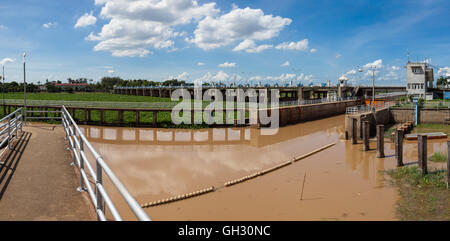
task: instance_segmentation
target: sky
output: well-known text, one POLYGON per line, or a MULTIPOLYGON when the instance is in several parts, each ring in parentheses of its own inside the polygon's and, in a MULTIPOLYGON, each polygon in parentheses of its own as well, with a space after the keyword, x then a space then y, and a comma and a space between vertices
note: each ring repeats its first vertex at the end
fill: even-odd
POLYGON ((450 77, 450 1, 446 0, 381 0, 377 1, 365 0, 316 0, 312 1, 292 0, 196 0, 39 0, 2 0, 0 7, 0 66, 5 66, 5 81, 23 81, 22 56, 26 50, 27 81, 33 83, 57 80, 64 81, 68 78, 88 78, 97 81, 105 76, 118 76, 125 79, 145 79, 159 81, 175 78, 190 82, 197 81, 233 83, 311 83, 320 84, 330 80, 333 84, 343 75, 349 78, 352 85, 371 85, 372 77, 371 67, 375 67, 376 85, 405 85, 405 65, 409 57, 411 61, 428 61, 435 69, 435 77, 442 75, 450 77), (360 73, 357 66, 362 66, 360 73))

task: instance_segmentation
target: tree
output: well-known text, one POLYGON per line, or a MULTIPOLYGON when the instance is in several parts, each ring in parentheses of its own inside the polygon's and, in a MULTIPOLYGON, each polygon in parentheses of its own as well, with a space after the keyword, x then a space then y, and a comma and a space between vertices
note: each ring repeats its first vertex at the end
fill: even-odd
POLYGON ((442 76, 440 76, 437 80, 437 86, 442 86, 444 87, 450 84, 450 81, 448 77, 446 78, 445 78, 442 76))

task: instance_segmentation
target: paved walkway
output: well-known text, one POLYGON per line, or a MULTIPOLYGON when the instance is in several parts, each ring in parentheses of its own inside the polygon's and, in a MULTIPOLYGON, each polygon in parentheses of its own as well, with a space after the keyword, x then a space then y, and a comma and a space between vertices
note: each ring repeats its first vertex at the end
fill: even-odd
POLYGON ((56 125, 36 124, 32 123, 23 128, 23 135, 18 134, 19 138, 13 145, 11 151, 5 151, 1 156, 1 162, 5 162, 0 167, 0 220, 96 220, 92 206, 87 199, 87 195, 79 193, 76 189, 79 182, 75 169, 70 164, 72 160, 70 153, 66 148, 63 127, 56 125))

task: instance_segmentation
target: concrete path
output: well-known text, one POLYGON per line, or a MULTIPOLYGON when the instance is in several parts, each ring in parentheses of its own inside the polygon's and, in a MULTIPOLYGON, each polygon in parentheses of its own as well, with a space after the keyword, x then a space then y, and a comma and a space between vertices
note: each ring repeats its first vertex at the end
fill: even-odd
POLYGON ((1 155, 0 176, 0 220, 96 220, 92 206, 87 199, 87 195, 77 191, 79 180, 74 167, 70 165, 72 159, 64 139, 64 131, 62 126, 30 123, 29 126, 23 128, 23 134, 18 134, 19 138, 12 146, 12 151, 7 150, 1 155))

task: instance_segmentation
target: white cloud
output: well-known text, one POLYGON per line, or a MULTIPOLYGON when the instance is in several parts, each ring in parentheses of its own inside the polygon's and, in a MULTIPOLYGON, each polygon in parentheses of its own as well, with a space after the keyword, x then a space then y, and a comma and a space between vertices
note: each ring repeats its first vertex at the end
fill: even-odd
POLYGON ((233 63, 226 62, 222 64, 218 64, 220 65, 217 67, 226 68, 231 68, 236 67, 236 63, 232 62, 233 63))
POLYGON ((312 53, 314 53, 318 51, 317 49, 313 48, 309 51, 312 53))
MULTIPOLYGON (((212 16, 208 16, 199 21, 198 25, 194 32, 194 37, 188 41, 205 50, 213 49, 229 45, 239 40, 265 40, 270 39, 278 35, 281 30, 292 22, 292 20, 288 18, 283 18, 278 16, 274 17, 273 15, 265 15, 261 9, 252 9, 247 7, 246 9, 235 8, 228 13, 220 16, 216 18, 212 16)), ((268 48, 268 45, 263 48, 268 48)))
POLYGON ((236 52, 239 51, 244 51, 248 53, 260 53, 267 49, 273 48, 273 45, 261 45, 257 46, 253 40, 247 39, 243 41, 232 50, 236 52))
POLYGON ((202 62, 198 62, 197 65, 198 66, 204 66, 206 64, 202 62))
POLYGON ((50 23, 46 23, 42 25, 44 28, 48 29, 57 25, 57 22, 48 22, 50 23))
POLYGON ((176 79, 180 81, 187 81, 189 78, 189 74, 186 72, 184 72, 176 76, 172 76, 168 78, 170 79, 176 79))
POLYGON ((5 58, 0 61, 0 65, 2 65, 2 66, 8 63, 16 62, 15 61, 15 59, 7 58, 5 58))
POLYGON ((138 56, 143 57, 152 52, 148 48, 158 49, 171 48, 174 44, 173 38, 185 36, 184 34, 175 31, 174 27, 178 25, 191 23, 193 21, 198 21, 206 16, 215 15, 220 11, 215 8, 215 3, 208 3, 201 5, 196 1, 192 0, 162 0, 158 1, 138 0, 95 0, 96 5, 101 5, 102 9, 100 15, 101 18, 109 20, 109 23, 105 24, 100 33, 96 34, 92 33, 85 39, 99 42, 94 48, 95 51, 106 51, 111 52, 113 56, 126 56, 133 57, 138 56))
POLYGON ((200 78, 199 78, 193 81, 197 83, 200 82, 224 82, 230 79, 230 76, 226 73, 223 71, 219 71, 218 73, 214 75, 210 73, 209 72, 200 78))
POLYGON ((395 71, 400 70, 400 67, 396 66, 395 66, 390 67, 393 68, 391 69, 395 71))
POLYGON ((9 28, 5 26, 6 25, 0 24, 0 30, 6 30, 9 28))
POLYGON ((340 54, 338 54, 334 57, 337 59, 341 58, 343 56, 340 54))
POLYGON ((353 69, 349 71, 345 74, 348 75, 353 75, 357 73, 358 72, 354 69, 353 69))
POLYGON ((91 11, 90 13, 86 13, 78 19, 75 25, 74 24, 74 28, 84 27, 88 26, 93 25, 96 23, 97 19, 94 15, 93 17, 93 12, 91 11))
POLYGON ((290 63, 291 62, 287 61, 280 66, 285 67, 290 66, 290 63))
POLYGON ((446 77, 450 77, 450 67, 442 67, 444 68, 439 68, 438 73, 438 75, 442 75, 446 77))
POLYGON ((275 47, 276 49, 281 50, 290 50, 303 51, 307 49, 308 49, 308 39, 306 39, 296 42, 289 42, 291 43, 286 42, 282 43, 275 47))
POLYGON ((379 69, 385 67, 382 64, 382 59, 379 59, 371 63, 369 63, 363 66, 365 68, 370 68, 374 67, 379 69))

